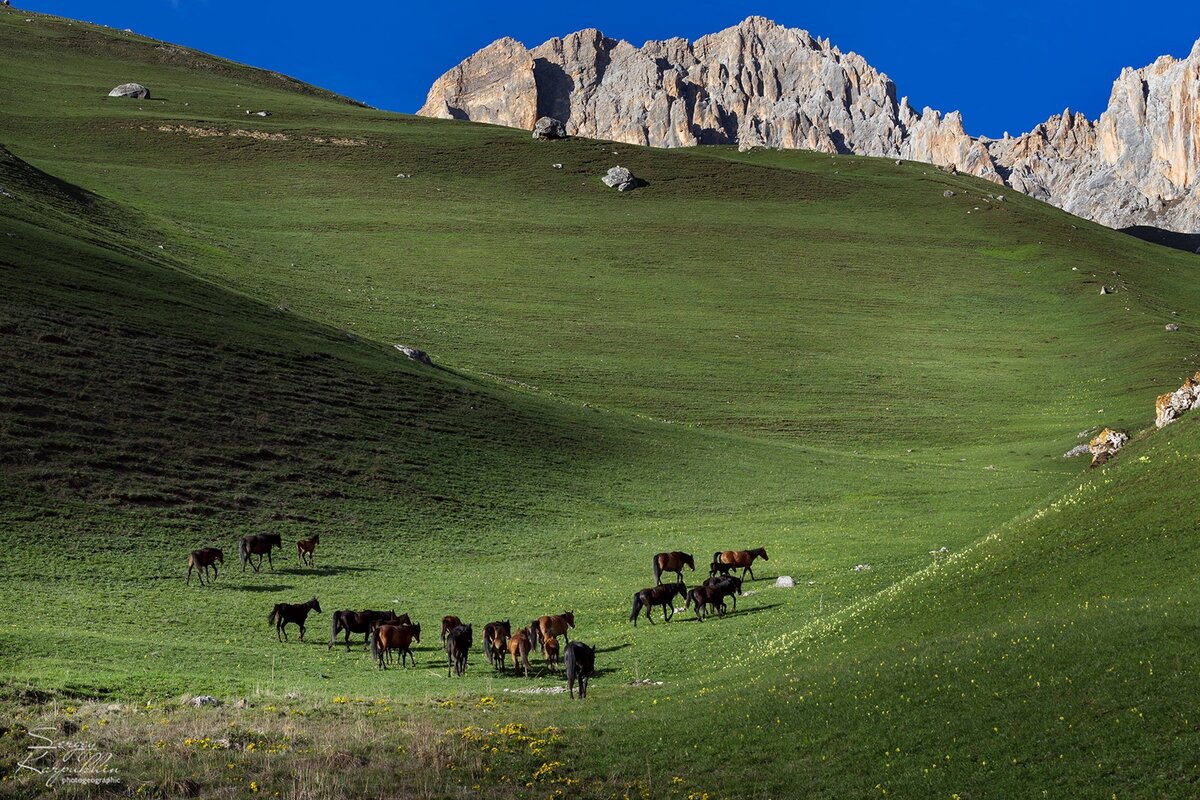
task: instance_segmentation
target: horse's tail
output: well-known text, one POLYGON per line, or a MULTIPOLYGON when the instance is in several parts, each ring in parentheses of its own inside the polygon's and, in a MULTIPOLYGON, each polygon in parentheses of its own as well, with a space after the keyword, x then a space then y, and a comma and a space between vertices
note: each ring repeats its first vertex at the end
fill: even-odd
POLYGON ((239 554, 242 567, 244 571, 248 558, 248 547, 246 539, 244 537, 239 540, 239 554))
POLYGON ((380 637, 378 627, 373 632, 371 637, 370 652, 372 660, 380 661, 379 639, 380 637))
POLYGON ((716 551, 713 555, 712 564, 716 565, 721 563, 721 555, 722 555, 721 551, 716 551))
POLYGON ((636 592, 633 596, 632 610, 631 612, 630 621, 635 622, 642 607, 641 596, 641 592, 636 592))
POLYGON ((268 624, 275 624, 277 619, 280 615, 280 611, 277 605, 275 608, 273 608, 268 617, 268 624))
POLYGON ((660 582, 661 576, 661 563, 658 555, 653 556, 653 573, 656 584, 660 582))
POLYGON ((494 662, 495 659, 490 632, 485 629, 483 642, 485 654, 489 661, 494 662))

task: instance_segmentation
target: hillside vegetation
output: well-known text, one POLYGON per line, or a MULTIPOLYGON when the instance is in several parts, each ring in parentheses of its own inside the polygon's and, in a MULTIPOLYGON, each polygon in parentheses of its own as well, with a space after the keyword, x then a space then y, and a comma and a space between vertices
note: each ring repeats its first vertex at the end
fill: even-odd
POLYGON ((592 141, 534 142, 523 132, 383 113, 289 80, 134 35, 7 9, 0 13, 0 70, 11 84, 0 126, 0 518, 1 793, 37 797, 40 784, 17 772, 29 729, 45 722, 115 753, 122 784, 63 791, 294 796, 537 796, 758 797, 1111 795, 1189 796, 1196 786, 1195 615, 1188 588, 1198 563, 1187 525, 1200 423, 1188 418, 1152 434, 1153 398, 1196 368, 1197 258, 1147 244, 978 181, 915 164, 794 152, 658 151, 592 141), (579 624, 572 636, 597 646, 600 671, 586 703, 523 689, 561 686, 538 661, 534 679, 495 675, 477 652, 464 679, 447 679, 436 631, 443 613, 482 623, 572 610, 579 624), (662 549, 694 552, 701 580, 714 550, 762 546, 771 556, 727 619, 630 626, 630 595, 651 582, 650 557, 662 549), (376 671, 362 648, 326 647, 332 610, 394 607, 424 624, 416 669, 376 671), (1092 472, 1060 455, 1098 424, 1140 434, 1107 468, 1092 472), (265 618, 274 603, 321 599, 304 642, 278 643, 265 618), (284 535, 273 571, 241 574, 236 538, 261 531, 284 535), (225 569, 211 588, 183 584, 187 551, 209 544, 225 548, 225 569), (597 177, 619 162, 648 183, 630 194, 606 190, 597 177), (154 100, 105 98, 108 88, 132 79, 150 86, 154 100), (320 532, 314 568, 298 566, 293 541, 320 532), (433 368, 404 359, 396 342, 429 350, 433 368), (221 708, 192 709, 181 697, 218 695, 221 708), (796 589, 772 588, 777 575, 794 576, 796 589))

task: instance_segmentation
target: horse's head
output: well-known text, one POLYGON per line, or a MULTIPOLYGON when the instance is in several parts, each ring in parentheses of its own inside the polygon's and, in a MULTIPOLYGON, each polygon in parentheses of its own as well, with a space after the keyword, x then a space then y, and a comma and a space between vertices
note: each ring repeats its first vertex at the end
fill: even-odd
POLYGON ((510 620, 505 620, 500 622, 500 626, 506 636, 511 636, 511 625, 510 620))
POLYGON ((769 561, 769 558, 765 548, 758 548, 755 552, 765 561, 769 561))
POLYGON ((281 534, 276 533, 266 535, 269 546, 278 547, 276 548, 282 549, 282 543, 281 534))
POLYGON ((323 613, 321 608, 319 602, 315 596, 310 601, 313 610, 319 613, 323 613))
POLYGON ((678 581, 675 585, 675 594, 686 597, 687 593, 687 588, 686 584, 682 581, 678 581))
POLYGON ((694 559, 693 555, 684 553, 682 554, 684 563, 694 571, 695 567, 694 559))
POLYGON ((224 560, 223 550, 217 548, 213 548, 215 562, 216 561, 223 564, 224 560))
POLYGON ((571 628, 575 628, 575 622, 573 612, 567 610, 562 616, 568 623, 571 628))
POLYGON ((416 642, 420 643, 420 634, 421 628, 420 624, 416 624, 412 626, 413 630, 413 637, 416 642))

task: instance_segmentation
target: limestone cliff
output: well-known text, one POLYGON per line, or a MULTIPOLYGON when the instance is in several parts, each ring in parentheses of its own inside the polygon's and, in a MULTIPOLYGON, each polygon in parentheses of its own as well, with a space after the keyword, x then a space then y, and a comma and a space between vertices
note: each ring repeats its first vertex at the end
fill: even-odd
POLYGON ((569 134, 660 147, 718 144, 802 149, 912 159, 949 167, 990 179, 1111 226, 1147 225, 1200 233, 1200 41, 1184 60, 1165 56, 1141 70, 1125 69, 1115 83, 1108 108, 1096 122, 1067 111, 1019 137, 994 140, 967 135, 959 112, 917 111, 897 95, 895 84, 857 54, 844 52, 804 31, 781 26, 761 17, 750 17, 735 27, 689 42, 681 38, 648 42, 640 48, 589 29, 551 40, 531 50, 511 39, 501 39, 450 70, 434 84, 420 115, 495 123, 529 130, 541 115, 562 120, 569 134))

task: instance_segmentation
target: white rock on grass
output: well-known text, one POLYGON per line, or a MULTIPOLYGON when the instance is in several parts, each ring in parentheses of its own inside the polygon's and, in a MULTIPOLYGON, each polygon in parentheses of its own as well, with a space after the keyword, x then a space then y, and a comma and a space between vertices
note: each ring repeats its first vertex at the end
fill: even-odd
POLYGON ((430 357, 425 351, 412 347, 400 344, 394 344, 395 349, 402 353, 411 360, 427 365, 432 366, 433 363, 430 357))
POLYGON ((221 705, 223 703, 217 698, 210 695, 204 695, 195 697, 190 700, 190 704, 196 707, 217 706, 221 705))
POLYGON ((615 188, 622 192, 629 191, 636 188, 637 180, 629 169, 621 166, 617 166, 609 169, 606 175, 601 178, 602 182, 607 186, 615 188))
POLYGON ((783 575, 777 578, 775 585, 778 588, 795 588, 795 580, 790 576, 783 575))
POLYGON ((150 99, 151 95, 149 89, 143 85, 138 83, 125 83, 114 88, 110 91, 108 96, 138 99, 150 99))

